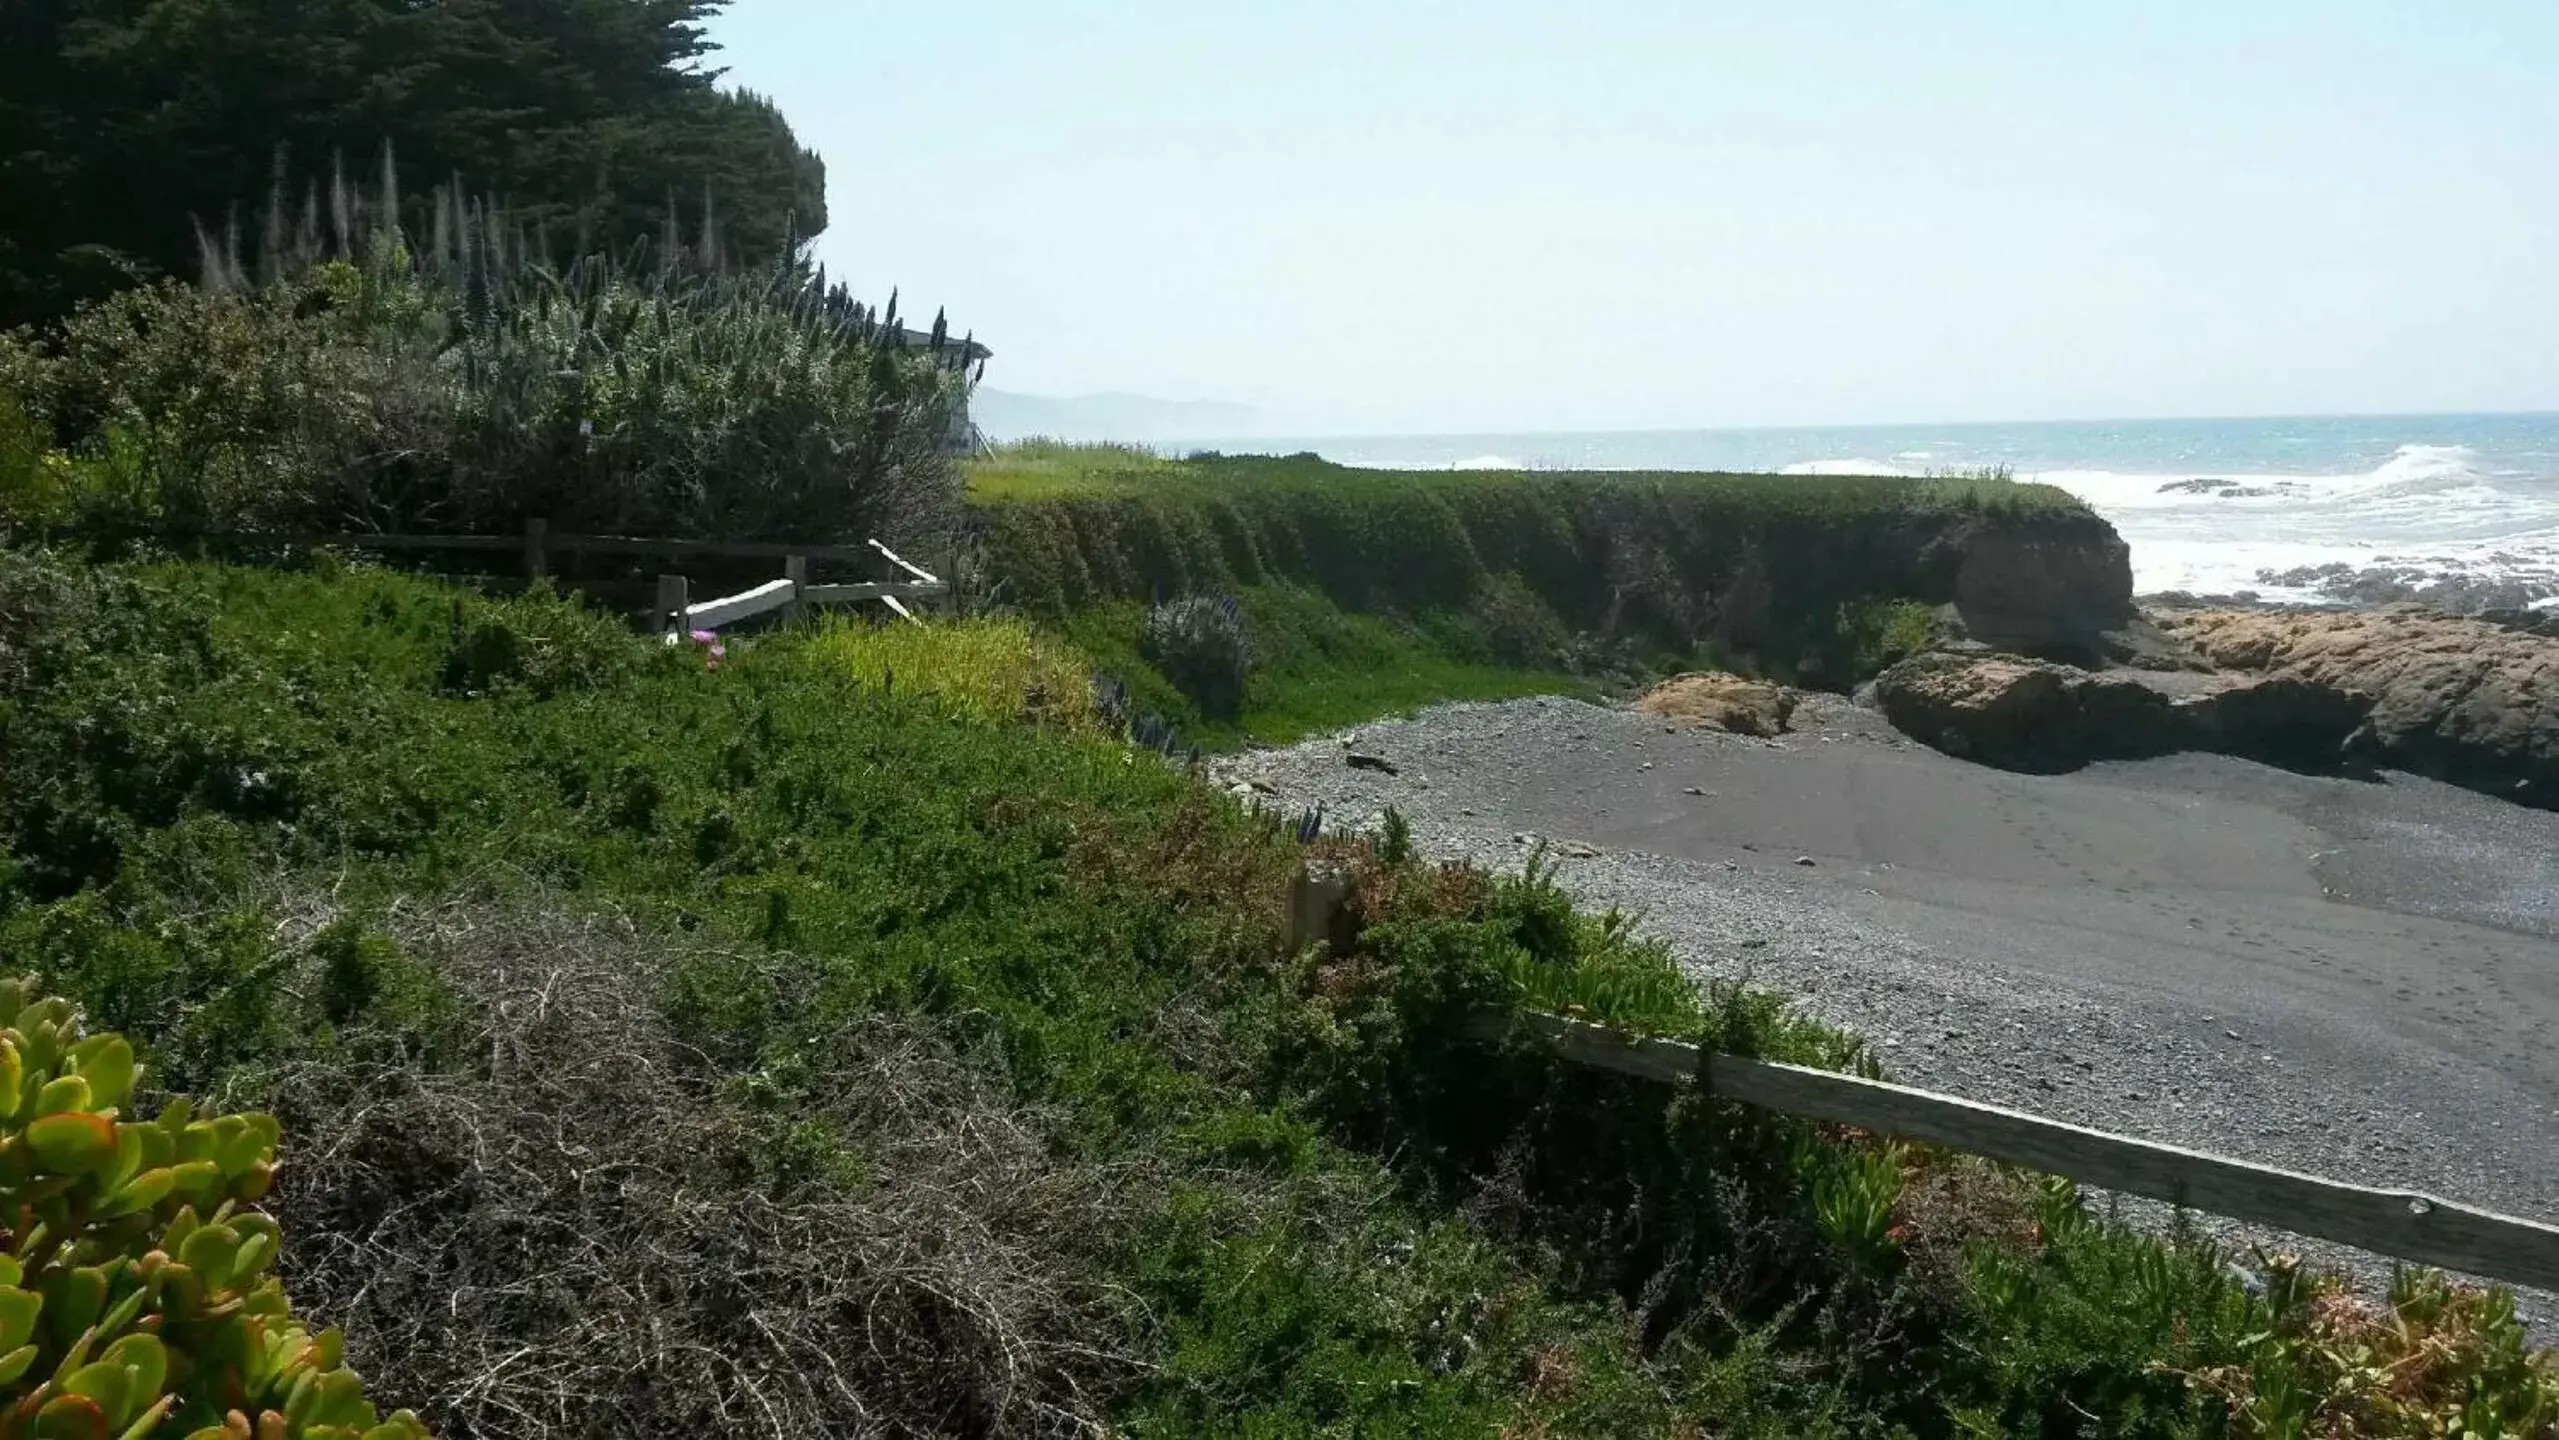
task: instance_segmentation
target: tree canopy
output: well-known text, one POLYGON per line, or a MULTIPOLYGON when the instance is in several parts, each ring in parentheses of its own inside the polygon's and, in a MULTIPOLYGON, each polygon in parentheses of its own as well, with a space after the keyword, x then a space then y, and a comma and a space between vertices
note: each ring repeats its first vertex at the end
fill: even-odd
POLYGON ((0 0, 0 328, 59 316, 77 302, 154 275, 194 273, 197 227, 251 226, 279 184, 295 199, 339 163, 371 175, 386 147, 420 191, 454 179, 568 243, 618 247, 661 228, 673 203, 685 211, 688 237, 709 207, 725 252, 743 264, 768 263, 824 228, 823 167, 767 99, 718 87, 703 26, 728 0, 0 0))

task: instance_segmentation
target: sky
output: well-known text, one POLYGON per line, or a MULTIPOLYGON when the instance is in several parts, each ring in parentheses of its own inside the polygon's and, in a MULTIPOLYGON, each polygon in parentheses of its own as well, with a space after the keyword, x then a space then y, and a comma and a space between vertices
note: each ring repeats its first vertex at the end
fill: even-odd
POLYGON ((2160 0, 2130 4, 1566 0, 996 3, 992 0, 740 0, 712 26, 729 83, 769 94, 828 164, 830 224, 817 246, 832 275, 926 317, 936 305, 994 349, 987 385, 1048 395, 1108 391, 1256 404, 1316 432, 1480 432, 2559 408, 2559 7, 2546 0, 2160 0))

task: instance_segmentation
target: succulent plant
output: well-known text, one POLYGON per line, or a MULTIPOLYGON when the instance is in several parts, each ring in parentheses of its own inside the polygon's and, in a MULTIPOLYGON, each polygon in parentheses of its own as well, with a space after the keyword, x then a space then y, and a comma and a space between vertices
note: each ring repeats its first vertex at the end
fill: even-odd
POLYGON ((86 1036, 69 1001, 37 997, 33 979, 0 981, 0 1101, 0 1440, 129 1440, 183 1436, 190 1440, 426 1440, 425 1427, 408 1411, 382 1418, 343 1359, 343 1339, 334 1329, 314 1333, 295 1319, 272 1269, 282 1241, 276 1221, 253 1207, 274 1184, 278 1126, 262 1113, 199 1118, 181 1099, 147 1122, 123 1118, 142 1073, 130 1043, 114 1032, 86 1036))

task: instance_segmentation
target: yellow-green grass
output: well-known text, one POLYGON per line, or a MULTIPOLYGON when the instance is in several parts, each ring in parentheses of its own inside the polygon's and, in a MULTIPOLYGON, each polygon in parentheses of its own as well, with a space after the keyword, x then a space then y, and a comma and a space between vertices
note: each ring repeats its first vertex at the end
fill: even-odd
POLYGON ((821 661, 841 668, 865 685, 932 696, 952 714, 996 723, 1021 719, 1035 694, 1043 722, 1083 727, 1094 720, 1089 664, 1072 646, 1015 618, 879 622, 830 618, 810 645, 821 661))
POLYGON ((1105 442, 1080 442, 1045 439, 1029 439, 1002 444, 964 466, 968 493, 972 500, 1022 500, 1073 494, 1102 494, 1198 468, 1194 463, 1165 458, 1142 446, 1105 442))

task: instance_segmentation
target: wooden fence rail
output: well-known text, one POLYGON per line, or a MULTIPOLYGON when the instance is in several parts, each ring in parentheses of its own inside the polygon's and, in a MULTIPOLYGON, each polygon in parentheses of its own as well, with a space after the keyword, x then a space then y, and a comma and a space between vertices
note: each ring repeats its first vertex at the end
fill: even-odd
MULTIPOLYGON (((784 577, 734 594, 700 602, 691 601, 689 578, 679 575, 659 576, 654 621, 670 634, 716 629, 776 610, 796 612, 802 605, 879 601, 910 621, 916 618, 904 602, 950 595, 950 582, 904 559, 874 538, 862 546, 812 545, 789 542, 730 542, 550 533, 546 519, 528 519, 521 536, 381 533, 307 534, 280 538, 299 546, 402 551, 521 551, 528 579, 546 575, 553 552, 632 555, 676 559, 778 559, 784 562, 784 577), (810 562, 868 562, 879 558, 917 578, 911 580, 810 585, 806 575, 810 562)), ((271 540, 278 537, 230 537, 239 540, 271 540)))
POLYGON ((2386 1256, 2518 1284, 2559 1290, 2559 1228, 2411 1192, 2365 1187, 2077 1126, 1962 1098, 1848 1075, 1703 1051, 1696 1045, 1623 1033, 1562 1017, 1488 1010, 1472 1027, 1483 1038, 1507 1037, 1516 1025, 1562 1059, 1657 1082, 1696 1081, 1721 1097, 1789 1114, 1917 1140, 2180 1206, 2359 1247, 2386 1256))
POLYGON ((778 610, 792 610, 803 604, 845 603, 872 600, 882 602, 909 620, 915 619, 902 600, 931 598, 949 594, 948 582, 899 581, 825 585, 811 585, 791 576, 703 603, 690 601, 689 581, 681 575, 661 575, 654 611, 670 634, 717 629, 754 616, 778 610))

